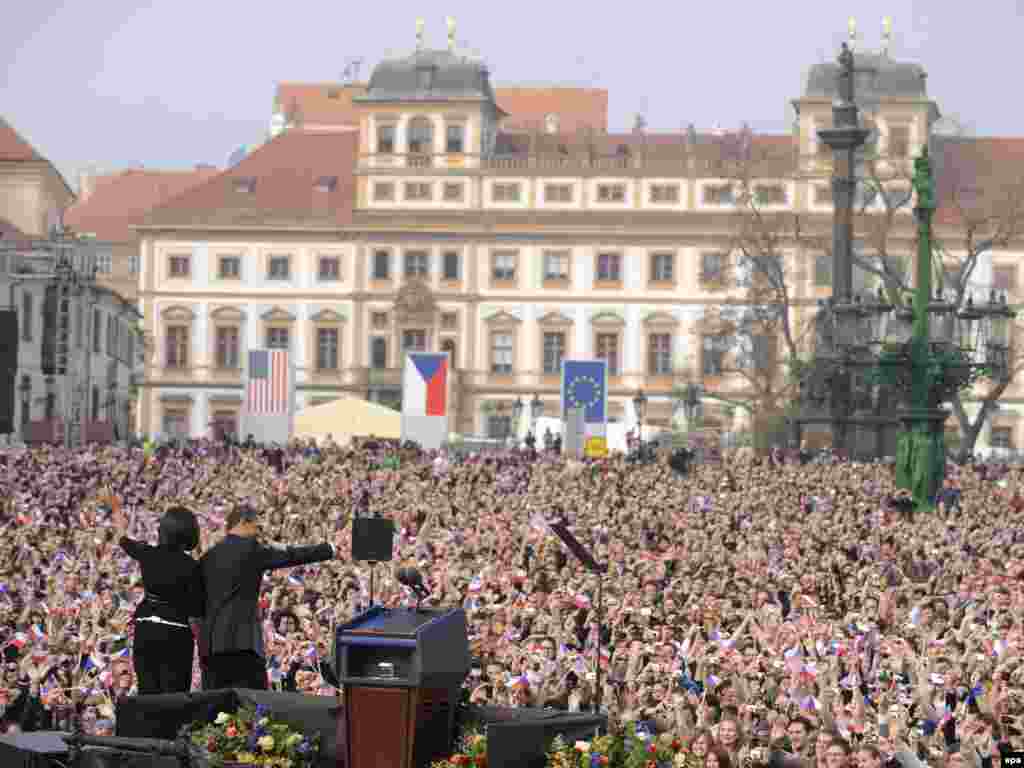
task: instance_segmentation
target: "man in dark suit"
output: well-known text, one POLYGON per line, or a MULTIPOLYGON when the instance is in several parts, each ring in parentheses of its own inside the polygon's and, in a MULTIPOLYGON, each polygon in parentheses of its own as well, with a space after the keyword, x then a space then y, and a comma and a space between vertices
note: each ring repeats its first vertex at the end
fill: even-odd
POLYGON ((201 649, 208 658, 206 684, 209 689, 242 688, 267 690, 267 675, 264 654, 263 626, 260 615, 259 596, 263 572, 328 560, 336 556, 334 547, 328 543, 304 547, 276 548, 263 545, 257 539, 259 532, 258 511, 245 504, 235 507, 226 519, 227 536, 203 556, 200 563, 206 596, 206 611, 202 634, 201 649))

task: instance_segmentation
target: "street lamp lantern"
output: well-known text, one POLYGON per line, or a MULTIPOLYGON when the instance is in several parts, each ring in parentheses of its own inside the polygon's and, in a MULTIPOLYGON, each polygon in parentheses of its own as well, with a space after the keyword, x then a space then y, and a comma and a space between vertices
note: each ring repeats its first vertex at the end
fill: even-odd
POLYGON ((523 411, 524 405, 523 400, 519 396, 513 404, 512 412, 513 420, 517 424, 517 427, 523 411))
POLYGON ((543 413, 544 404, 537 393, 534 394, 530 404, 531 408, 531 417, 532 421, 537 421, 543 413))
POLYGON ((688 422, 692 423, 696 417, 701 405, 701 401, 702 389, 700 385, 691 382, 687 386, 683 404, 688 422))
POLYGON ((947 345, 953 343, 952 324, 957 308, 951 303, 945 300, 940 290, 936 290, 934 298, 927 304, 929 339, 932 344, 947 345))
POLYGON ((859 295, 852 300, 847 299, 835 305, 833 309, 836 320, 836 331, 837 341, 840 347, 848 349, 864 346, 867 342, 871 334, 871 319, 869 314, 865 309, 862 299, 859 295))
POLYGON ((888 319, 891 315, 894 308, 886 299, 883 287, 879 284, 875 298, 865 303, 864 310, 868 314, 869 332, 869 344, 875 346, 883 344, 888 328, 888 319))
POLYGON ((637 391, 632 400, 637 417, 639 423, 642 427, 647 400, 643 390, 637 390, 637 391))
POLYGON ((986 336, 986 362, 989 367, 1004 375, 1008 362, 1009 336, 1009 323, 1015 314, 1008 308, 1005 292, 1001 297, 997 297, 997 292, 992 290, 985 312, 988 323, 988 330, 986 336))
POLYGON ((969 295, 965 303, 956 314, 957 319, 958 345, 965 354, 972 357, 977 347, 978 337, 985 314, 974 306, 973 296, 969 295))
POLYGON ((913 322, 914 318, 914 311, 912 305, 908 303, 902 303, 895 309, 895 315, 898 320, 905 324, 909 324, 913 322))

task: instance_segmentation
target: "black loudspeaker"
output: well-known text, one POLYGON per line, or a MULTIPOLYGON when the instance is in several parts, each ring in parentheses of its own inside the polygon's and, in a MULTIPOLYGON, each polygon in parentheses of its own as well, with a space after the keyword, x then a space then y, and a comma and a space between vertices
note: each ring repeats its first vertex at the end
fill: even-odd
POLYGON ((16 431, 15 426, 15 369, 0 369, 0 434, 12 434, 16 431))
POLYGON ((0 371, 15 371, 18 366, 18 347, 19 343, 17 311, 12 309, 0 310, 0 371))
POLYGON ((353 521, 352 550, 352 561, 390 562, 393 557, 394 523, 391 519, 382 518, 356 517, 353 521))
POLYGON ((475 707, 468 714, 467 720, 484 726, 487 742, 487 768, 542 768, 546 763, 546 754, 555 736, 560 735, 570 744, 578 740, 590 740, 598 732, 607 733, 607 715, 572 713, 549 709, 492 707, 475 707))
MULTIPOLYGON (((212 722, 219 712, 235 713, 242 705, 267 707, 274 718, 304 732, 317 732, 320 736, 320 753, 317 768, 334 768, 338 764, 338 754, 345 754, 344 730, 339 728, 339 703, 334 697, 241 689, 225 689, 214 691, 122 697, 117 704, 115 723, 118 737, 174 739, 181 728, 198 720, 212 722)), ((0 766, 6 768, 7 764, 0 761, 0 766)))
POLYGON ((18 364, 18 350, 19 340, 17 311, 10 310, 0 310, 0 434, 11 434, 15 432, 14 416, 15 412, 15 381, 18 364))
POLYGON ((221 710, 231 712, 237 710, 237 697, 232 689, 225 690, 121 697, 116 706, 116 733, 118 737, 174 739, 180 727, 198 720, 212 721, 221 710))

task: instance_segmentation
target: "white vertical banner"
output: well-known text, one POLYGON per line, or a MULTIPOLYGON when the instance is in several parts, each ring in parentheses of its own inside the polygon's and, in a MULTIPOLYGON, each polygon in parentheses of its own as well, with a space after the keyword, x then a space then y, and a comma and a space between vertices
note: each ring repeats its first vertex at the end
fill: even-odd
POLYGON ((450 363, 447 352, 438 353, 408 352, 404 363, 402 383, 401 440, 414 442, 426 450, 438 450, 447 442, 449 432, 449 412, 448 373, 450 363))
POLYGON ((295 406, 295 377, 291 357, 288 350, 272 349, 251 349, 248 354, 245 376, 245 394, 242 413, 243 435, 252 435, 256 443, 269 444, 273 443, 286 444, 292 435, 295 406))

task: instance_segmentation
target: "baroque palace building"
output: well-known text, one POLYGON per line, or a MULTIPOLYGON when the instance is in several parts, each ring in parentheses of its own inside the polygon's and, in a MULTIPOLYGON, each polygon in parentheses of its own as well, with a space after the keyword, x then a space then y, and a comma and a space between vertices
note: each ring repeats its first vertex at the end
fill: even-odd
MULTIPOLYGON (((350 394, 394 405, 400 401, 402 359, 405 350, 447 350, 451 357, 452 431, 503 437, 511 428, 512 403, 539 396, 547 416, 559 414, 559 365, 563 358, 605 358, 610 364, 610 419, 632 423, 632 396, 642 389, 648 400, 646 424, 670 427, 682 385, 698 381, 708 393, 742 397, 746 379, 724 367, 730 341, 708 329, 705 316, 745 294, 728 278, 737 209, 721 165, 727 142, 693 130, 661 134, 607 132, 607 93, 596 89, 494 88, 485 64, 454 49, 431 50, 419 44, 413 54, 379 63, 366 84, 280 85, 271 140, 231 167, 154 208, 136 228, 140 244, 138 299, 150 345, 139 410, 142 433, 195 436, 238 429, 246 350, 257 347, 287 347, 297 368, 298 408, 350 394)), ((753 145, 773 160, 759 164, 755 183, 766 212, 795 212, 826 238, 831 226, 830 158, 816 139, 816 130, 830 124, 836 64, 814 66, 794 107, 797 117, 791 135, 752 135, 753 145)), ((879 149, 893 165, 907 164, 927 140, 939 115, 919 67, 873 53, 858 60, 872 67, 879 149)), ((830 292, 829 257, 795 247, 786 252, 794 320, 806 319, 830 292)), ((907 214, 891 229, 888 252, 909 258, 913 250, 913 218, 907 214)), ((1013 253, 980 269, 981 279, 992 281, 997 271, 1013 293, 1019 284, 1013 253)), ((736 427, 734 413, 708 398, 705 421, 727 431, 736 427)))

